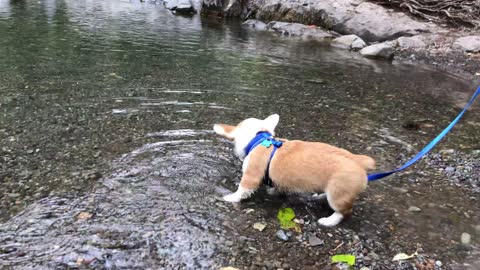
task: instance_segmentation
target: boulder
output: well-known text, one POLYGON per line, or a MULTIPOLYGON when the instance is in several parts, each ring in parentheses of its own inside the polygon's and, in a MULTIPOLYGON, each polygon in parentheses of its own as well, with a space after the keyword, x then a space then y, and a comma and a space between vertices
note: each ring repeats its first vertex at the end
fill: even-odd
MULTIPOLYGON (((324 19, 326 15, 324 10, 316 8, 315 4, 311 4, 291 1, 279 0, 254 0, 251 7, 254 12, 257 19, 264 21, 279 21, 300 23, 308 25, 317 25, 328 29, 330 25, 324 25, 324 19)), ((326 2, 333 3, 336 1, 331 0, 326 0, 326 2)))
POLYGON ((393 57, 394 51, 394 44, 391 42, 383 42, 385 43, 380 43, 368 46, 360 50, 360 54, 366 57, 371 58, 384 58, 389 59, 393 57))
POLYGON ((267 24, 266 28, 271 31, 279 33, 283 35, 290 36, 302 37, 307 38, 318 40, 322 40, 331 39, 335 37, 332 33, 315 26, 308 26, 298 23, 294 23, 280 22, 274 21, 267 24))
POLYGON ((424 48, 428 45, 422 40, 421 36, 414 36, 410 37, 402 37, 398 38, 398 46, 402 49, 420 48, 424 48))
POLYGON ((311 24, 320 26, 329 30, 333 30, 342 34, 354 34, 366 41, 383 41, 393 39, 402 36, 410 36, 429 31, 433 27, 430 23, 418 22, 412 19, 403 13, 390 11, 382 6, 361 0, 330 0, 314 1, 307 3, 300 1, 272 0, 253 0, 250 7, 257 19, 265 21, 280 21, 301 23, 309 25, 311 24))
POLYGON ((190 0, 163 0, 163 2, 166 8, 170 10, 174 11, 177 13, 187 14, 190 13, 195 13, 195 10, 193 4, 190 0))
POLYGON ((480 52, 480 36, 466 36, 457 39, 454 44, 454 48, 462 50, 466 52, 480 52))
POLYGON ((367 41, 383 41, 393 39, 402 36, 412 36, 422 33, 429 32, 429 24, 415 21, 403 13, 389 11, 382 6, 367 2, 364 2, 356 7, 350 18, 333 26, 333 30, 343 34, 355 34, 367 41))
POLYGON ((355 35, 346 35, 335 38, 332 42, 331 45, 334 47, 345 49, 352 49, 357 50, 361 49, 366 46, 366 43, 359 37, 355 35))

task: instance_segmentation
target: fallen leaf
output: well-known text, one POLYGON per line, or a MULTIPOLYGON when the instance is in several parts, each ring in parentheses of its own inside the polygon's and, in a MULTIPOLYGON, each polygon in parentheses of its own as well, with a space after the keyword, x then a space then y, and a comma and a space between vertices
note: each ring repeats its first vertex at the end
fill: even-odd
POLYGON ((263 231, 266 227, 266 225, 261 223, 255 223, 253 226, 253 228, 259 230, 259 231, 263 231))
POLYGON ((416 256, 417 255, 419 254, 416 251, 414 254, 408 255, 404 253, 400 253, 394 256, 395 257, 391 260, 394 261, 407 260, 412 258, 416 256))
POLYGON ((81 212, 77 217, 77 219, 82 220, 88 219, 92 217, 92 214, 87 212, 81 212))
POLYGON ((240 270, 240 269, 233 267, 230 266, 226 267, 222 267, 218 270, 240 270))
POLYGON ((351 266, 355 265, 355 262, 356 258, 354 255, 346 254, 337 254, 339 255, 334 255, 331 259, 333 263, 343 262, 346 263, 351 266))
POLYGON ((293 209, 291 208, 282 208, 284 209, 280 209, 277 215, 277 217, 280 223, 280 226, 284 229, 288 229, 295 228, 298 226, 293 220, 295 217, 295 213, 293 209))

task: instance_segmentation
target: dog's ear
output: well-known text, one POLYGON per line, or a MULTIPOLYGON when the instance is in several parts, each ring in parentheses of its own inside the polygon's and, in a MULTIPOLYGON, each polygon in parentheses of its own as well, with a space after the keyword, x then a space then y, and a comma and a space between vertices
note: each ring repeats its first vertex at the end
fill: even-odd
POLYGON ((230 140, 233 140, 235 136, 234 133, 236 127, 234 126, 223 124, 215 124, 213 127, 213 129, 217 134, 225 137, 230 140))
POLYGON ((274 134, 274 130, 277 125, 279 121, 279 116, 278 114, 275 114, 271 115, 262 121, 265 123, 263 124, 265 129, 272 134, 274 134))

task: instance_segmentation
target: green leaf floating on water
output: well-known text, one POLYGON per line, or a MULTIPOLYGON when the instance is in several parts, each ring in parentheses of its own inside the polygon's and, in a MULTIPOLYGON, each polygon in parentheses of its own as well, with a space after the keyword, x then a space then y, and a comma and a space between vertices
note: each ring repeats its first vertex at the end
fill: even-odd
POLYGON ((354 255, 346 254, 341 254, 337 255, 334 255, 331 259, 333 263, 343 262, 346 263, 351 266, 355 265, 355 262, 356 258, 354 255))
POLYGON ((295 217, 295 213, 293 209, 291 208, 284 208, 279 210, 277 217, 279 221, 281 226, 284 229, 288 229, 295 228, 298 226, 297 225, 293 220, 295 217))

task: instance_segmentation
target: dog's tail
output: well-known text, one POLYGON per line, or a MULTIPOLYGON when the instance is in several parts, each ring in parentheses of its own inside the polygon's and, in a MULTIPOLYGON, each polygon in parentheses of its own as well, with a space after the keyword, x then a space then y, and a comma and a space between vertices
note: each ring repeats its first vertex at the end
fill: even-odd
POLYGON ((372 170, 376 169, 375 168, 376 163, 374 159, 368 156, 364 155, 355 155, 354 158, 354 160, 366 169, 372 170))

